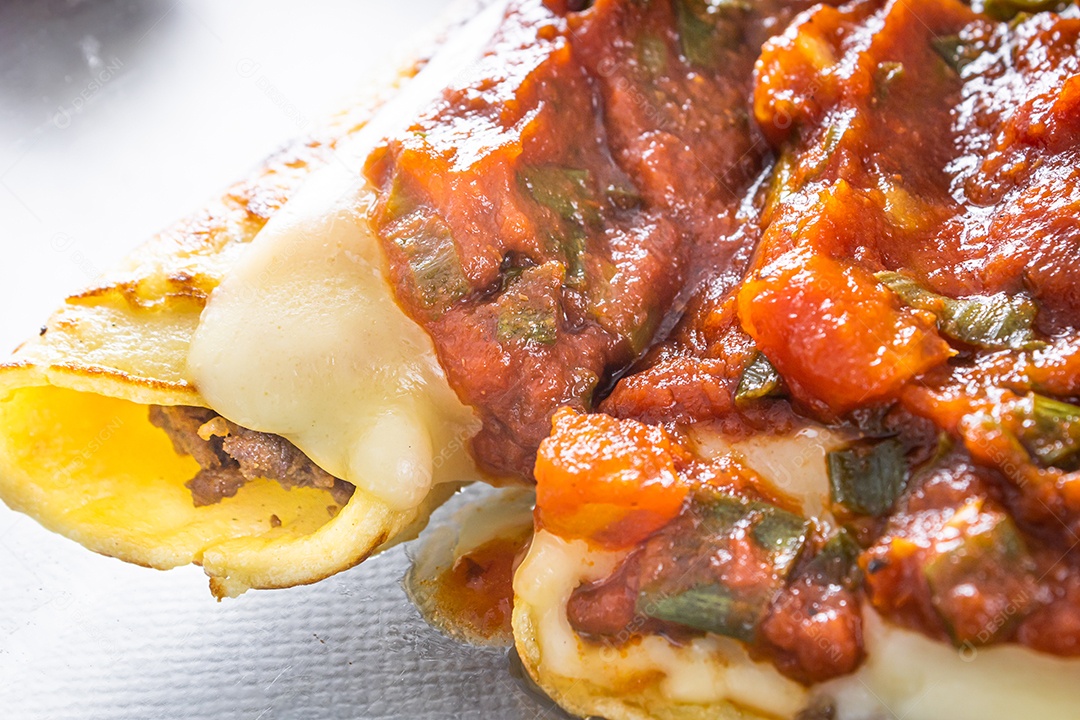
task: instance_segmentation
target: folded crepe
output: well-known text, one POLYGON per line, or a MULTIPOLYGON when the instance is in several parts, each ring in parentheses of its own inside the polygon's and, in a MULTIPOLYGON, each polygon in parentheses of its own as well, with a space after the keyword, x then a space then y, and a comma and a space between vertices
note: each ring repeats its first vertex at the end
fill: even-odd
POLYGON ((385 276, 385 260, 362 212, 371 195, 358 171, 373 143, 475 58, 500 15, 493 5, 460 26, 429 59, 370 95, 372 99, 337 117, 322 134, 285 149, 206 209, 152 239, 97 285, 70 297, 35 337, 0 366, 0 500, 92 550, 159 570, 201 563, 216 597, 234 596, 250 588, 277 588, 313 582, 359 563, 373 553, 417 534, 432 509, 476 473, 464 446, 479 426, 474 414, 450 389, 427 334, 397 307, 385 276))

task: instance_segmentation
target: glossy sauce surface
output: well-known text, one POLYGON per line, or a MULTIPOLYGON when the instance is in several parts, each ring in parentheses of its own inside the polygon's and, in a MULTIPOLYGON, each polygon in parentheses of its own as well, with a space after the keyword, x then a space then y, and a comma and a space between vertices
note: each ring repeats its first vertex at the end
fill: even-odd
POLYGON ((579 13, 562 3, 532 0, 513 4, 487 56, 423 114, 407 134, 392 138, 368 162, 368 174, 382 192, 373 219, 382 237, 400 304, 431 333, 449 379, 464 401, 479 410, 485 426, 472 445, 478 459, 493 475, 529 477, 538 444, 547 435, 553 411, 562 406, 591 410, 602 391, 651 343, 666 319, 678 312, 680 295, 705 272, 725 266, 739 247, 736 213, 742 189, 760 169, 767 150, 744 107, 756 50, 776 17, 791 17, 800 4, 761 3, 759 9, 725 11, 718 22, 729 26, 730 44, 713 42, 707 30, 697 29, 694 59, 687 58, 677 26, 691 22, 681 4, 602 1, 579 13))
POLYGON ((608 580, 578 590, 569 612, 578 632, 606 643, 643 633, 719 632, 742 640, 792 678, 809 683, 850 672, 863 660, 859 604, 864 598, 889 620, 958 646, 1013 642, 1066 657, 1080 654, 1080 561, 1072 550, 1080 525, 1080 226, 1080 19, 1075 5, 1025 16, 999 2, 992 17, 953 0, 862 0, 841 4, 599 1, 586 8, 534 1, 514 3, 486 60, 427 111, 406 135, 392 138, 370 159, 367 172, 382 192, 373 217, 388 256, 399 303, 431 334, 452 386, 485 422, 472 450, 492 474, 538 480, 538 525, 565 538, 628 551, 627 564, 608 580), (699 423, 729 437, 781 435, 811 422, 830 426, 857 440, 829 468, 855 474, 834 495, 831 511, 847 537, 795 509, 727 466, 697 459, 679 429, 699 423), (755 545, 745 538, 762 524, 789 529, 755 545), (684 599, 643 612, 649 590, 684 599), (718 625, 700 620, 702 603, 732 620, 718 625), (879 495, 852 499, 873 484, 879 495))
POLYGON ((731 432, 782 432, 790 421, 787 410, 874 436, 907 434, 908 492, 885 522, 858 520, 870 601, 890 619, 960 646, 1012 641, 1064 656, 1080 653, 1075 583, 1080 571, 1073 548, 1078 526, 1074 440, 1066 454, 1038 452, 1045 435, 1073 437, 1075 406, 1056 406, 1080 395, 1076 334, 1080 321, 1076 279, 1080 274, 1080 140, 1075 88, 1080 80, 1080 21, 1075 8, 996 22, 955 2, 858 3, 813 9, 764 45, 757 64, 753 114, 778 155, 771 177, 754 195, 760 238, 747 276, 736 288, 720 274, 695 297, 677 332, 646 361, 641 372, 624 379, 603 407, 612 413, 662 422, 708 422, 731 432), (760 350, 782 376, 788 400, 765 399, 746 410, 734 402, 740 379, 760 350), (949 319, 953 299, 1016 308, 1011 332, 982 337, 949 319), (883 272, 900 273, 918 286, 921 300, 882 282, 883 272), (1054 406, 1059 421, 1041 425, 1039 405, 1054 406), (941 439, 958 447, 941 457, 927 457, 941 439))

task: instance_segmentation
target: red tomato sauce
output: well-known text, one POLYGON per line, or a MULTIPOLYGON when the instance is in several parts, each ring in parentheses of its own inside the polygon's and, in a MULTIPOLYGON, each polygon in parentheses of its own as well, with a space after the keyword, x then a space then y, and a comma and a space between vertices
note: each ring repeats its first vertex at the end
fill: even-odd
POLYGON ((1007 0, 984 4, 993 17, 954 0, 863 0, 835 3, 672 0, 516 1, 483 61, 401 134, 373 154, 366 172, 381 194, 372 218, 383 241, 398 302, 432 337, 451 384, 484 421, 472 449, 485 471, 538 481, 538 525, 563 536, 629 552, 615 576, 575 592, 570 619, 581 635, 608 644, 653 631, 674 639, 711 631, 737 638, 789 676, 808 683, 851 672, 863 659, 860 606, 865 599, 890 620, 959 646, 1012 642, 1067 657, 1080 652, 1080 414, 1080 14, 1075 7, 1019 15, 1007 0), (830 471, 853 473, 833 509, 845 532, 829 537, 745 470, 701 462, 678 434, 684 425, 707 424, 727 435, 782 434, 811 420, 861 439, 830 471), (853 499, 877 481, 879 495, 853 499))

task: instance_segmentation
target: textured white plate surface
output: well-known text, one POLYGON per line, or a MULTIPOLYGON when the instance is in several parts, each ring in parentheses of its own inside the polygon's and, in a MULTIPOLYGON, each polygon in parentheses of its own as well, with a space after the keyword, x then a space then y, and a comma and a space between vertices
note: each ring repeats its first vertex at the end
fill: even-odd
MULTIPOLYGON (((373 67, 395 62, 409 46, 409 36, 439 15, 446 0, 319 2, 180 0, 24 0, 0 4, 0 348, 5 354, 38 328, 63 295, 87 283, 154 231, 196 208, 278 146, 339 107, 373 67)), ((0 505, 0 719, 165 718, 534 718, 559 716, 509 676, 505 651, 462 648, 424 625, 399 586, 408 562, 401 548, 315 586, 284 591, 252 592, 234 601, 214 602, 197 567, 162 574, 91 554, 0 505)))

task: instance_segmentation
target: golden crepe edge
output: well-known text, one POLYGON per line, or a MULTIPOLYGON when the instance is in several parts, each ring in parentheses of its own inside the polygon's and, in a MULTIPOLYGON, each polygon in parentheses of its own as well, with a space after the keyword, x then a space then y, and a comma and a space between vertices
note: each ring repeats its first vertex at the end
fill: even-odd
POLYGON ((612 689, 586 680, 540 671, 542 659, 537 638, 537 632, 530 610, 525 607, 515 607, 514 620, 515 647, 524 667, 535 684, 564 710, 573 715, 584 718, 598 717, 607 720, 765 720, 765 716, 748 713, 729 703, 705 704, 675 704, 656 693, 647 691, 616 692, 612 689))
POLYGON ((185 484, 199 469, 194 459, 177 454, 167 434, 150 423, 148 405, 210 407, 185 377, 188 347, 208 299, 242 251, 315 170, 329 163, 338 144, 361 131, 380 106, 416 75, 449 34, 478 12, 485 4, 471 1, 454 3, 436 29, 423 36, 423 52, 403 69, 371 82, 351 108, 335 116, 320 132, 280 149, 247 179, 231 186, 220 198, 141 245, 113 272, 65 300, 37 337, 21 345, 0 369, 0 500, 46 527, 106 556, 161 570, 194 563, 202 566, 218 599, 237 596, 248 589, 282 588, 319 581, 419 533, 431 512, 461 487, 455 483, 438 485, 418 507, 399 512, 360 488, 339 508, 328 491, 304 486, 287 490, 272 480, 254 480, 218 504, 196 507, 185 484))

